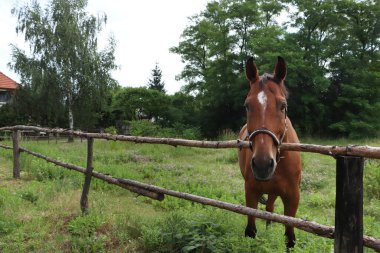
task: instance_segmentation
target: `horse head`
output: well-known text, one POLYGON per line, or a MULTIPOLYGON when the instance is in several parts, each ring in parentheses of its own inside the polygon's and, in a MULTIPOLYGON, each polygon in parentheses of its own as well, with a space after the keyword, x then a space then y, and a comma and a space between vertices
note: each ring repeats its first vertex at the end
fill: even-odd
POLYGON ((247 114, 247 129, 248 133, 246 138, 250 143, 252 154, 250 165, 255 178, 261 181, 266 181, 271 179, 276 169, 277 165, 280 160, 280 146, 286 136, 287 126, 287 91, 284 85, 284 82, 287 70, 286 64, 283 58, 279 57, 273 74, 265 74, 260 77, 256 66, 252 57, 246 61, 246 76, 250 83, 250 90, 245 101, 245 106, 247 114))

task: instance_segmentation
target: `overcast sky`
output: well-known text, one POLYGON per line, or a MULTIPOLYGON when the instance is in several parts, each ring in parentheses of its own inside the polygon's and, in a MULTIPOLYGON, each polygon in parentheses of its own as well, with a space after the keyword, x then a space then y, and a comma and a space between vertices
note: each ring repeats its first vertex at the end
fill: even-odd
MULTIPOLYGON (((88 0, 88 12, 95 15, 99 12, 106 12, 108 19, 107 24, 104 30, 99 36, 99 46, 103 47, 109 35, 113 35, 117 42, 116 53, 116 64, 121 68, 111 74, 122 86, 145 86, 148 80, 157 61, 162 71, 166 89, 171 94, 179 90, 184 83, 175 80, 175 76, 181 72, 183 65, 178 55, 169 53, 169 48, 178 45, 181 33, 188 24, 188 18, 204 10, 208 0, 126 0, 122 1, 116 0, 88 0)), ((29 47, 24 43, 23 36, 17 36, 15 30, 17 18, 11 15, 11 9, 15 6, 22 6, 27 0, 0 0, 0 71, 19 82, 19 78, 7 65, 11 60, 11 49, 9 44, 13 43, 22 48, 29 47)), ((44 0, 40 3, 48 2, 44 0)))

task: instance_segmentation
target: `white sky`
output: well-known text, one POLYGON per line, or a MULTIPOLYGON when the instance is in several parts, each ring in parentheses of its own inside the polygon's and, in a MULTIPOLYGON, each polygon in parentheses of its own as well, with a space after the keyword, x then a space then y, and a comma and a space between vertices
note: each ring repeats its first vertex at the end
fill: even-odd
MULTIPOLYGON (((169 53, 169 48, 178 45, 181 33, 188 24, 188 18, 204 10, 208 0, 126 0, 122 1, 112 0, 88 0, 88 12, 95 15, 99 12, 105 12, 108 18, 106 27, 99 37, 99 47, 103 46, 110 34, 112 33, 117 43, 115 55, 117 65, 121 68, 111 74, 122 86, 145 86, 151 76, 151 71, 157 62, 161 68, 166 90, 171 94, 179 90, 184 83, 175 80, 175 76, 179 74, 183 67, 179 55, 169 53)), ((24 43, 23 36, 17 36, 15 30, 17 18, 11 15, 11 10, 15 5, 22 6, 27 0, 0 0, 0 71, 19 82, 20 78, 7 65, 11 60, 11 49, 9 45, 12 43, 27 50, 28 45, 24 43)), ((45 3, 45 0, 39 2, 45 3)))

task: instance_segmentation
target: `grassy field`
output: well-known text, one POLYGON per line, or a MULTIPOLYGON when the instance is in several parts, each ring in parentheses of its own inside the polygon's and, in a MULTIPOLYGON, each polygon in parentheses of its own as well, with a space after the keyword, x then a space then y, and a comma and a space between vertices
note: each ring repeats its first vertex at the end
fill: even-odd
MULTIPOLYGON (((20 181, 12 179, 12 151, 0 149, 0 252, 261 252, 285 252, 284 227, 280 224, 274 224, 267 229, 263 220, 257 220, 258 231, 257 238, 253 240, 243 236, 247 218, 244 216, 170 197, 160 202, 136 195, 118 187, 93 179, 89 197, 90 213, 82 217, 79 204, 83 175, 60 168, 26 154, 21 155, 22 172, 20 181)), ((233 203, 244 204, 244 184, 237 162, 237 150, 232 149, 218 150, 123 143, 96 140, 94 146, 94 170, 118 177, 133 179, 171 189, 190 193, 233 203)), ((301 200, 297 216, 323 224, 334 226, 335 185, 335 160, 330 157, 314 154, 302 153, 303 169, 301 191, 301 200)), ((365 166, 364 188, 364 212, 365 234, 380 238, 380 162, 368 159, 365 166)), ((74 143, 52 143, 41 142, 22 142, 21 146, 70 163, 85 166, 86 156, 86 143, 78 141, 74 143)), ((296 229, 297 245, 291 252, 332 252, 334 242, 296 229)), ((364 141, 355 143, 380 146, 380 140, 364 141)), ((275 212, 282 213, 283 209, 281 201, 277 199, 275 212)), ((342 145, 349 144, 345 139, 330 143, 342 145)), ((307 139, 303 143, 317 143, 315 140, 307 139)), ((367 248, 364 252, 374 252, 367 248)), ((320 143, 329 144, 328 140, 320 143)))

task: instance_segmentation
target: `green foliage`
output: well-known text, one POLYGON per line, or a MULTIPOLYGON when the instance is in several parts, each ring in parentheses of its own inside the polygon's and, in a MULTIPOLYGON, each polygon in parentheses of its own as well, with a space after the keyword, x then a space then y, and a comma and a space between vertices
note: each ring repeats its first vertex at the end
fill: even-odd
POLYGON ((87 0, 73 1, 51 0, 44 10, 36 0, 12 11, 17 17, 16 32, 24 36, 30 46, 31 56, 12 44, 12 67, 20 75, 23 86, 17 92, 11 104, 0 108, 0 125, 11 125, 23 123, 65 127, 72 125, 72 114, 78 127, 86 128, 115 126, 119 133, 126 133, 124 122, 144 119, 153 121, 158 125, 150 126, 140 123, 136 131, 145 135, 149 134, 173 136, 194 136, 216 137, 225 129, 239 130, 246 120, 242 104, 249 88, 244 71, 245 59, 253 55, 261 74, 272 71, 277 55, 283 56, 288 64, 286 84, 289 90, 289 115, 297 131, 302 135, 339 136, 353 138, 367 137, 379 134, 380 120, 380 40, 380 6, 377 0, 363 1, 331 1, 289 0, 285 1, 261 0, 211 0, 200 13, 190 18, 190 23, 183 31, 180 43, 169 50, 180 55, 185 65, 179 77, 187 83, 181 91, 173 95, 166 95, 161 71, 157 63, 153 71, 147 88, 119 88, 109 74, 115 67, 114 60, 115 40, 111 37, 107 46, 102 51, 98 50, 97 35, 106 23, 106 15, 95 17, 85 12, 87 0), (282 24, 278 16, 288 13, 288 20, 282 24))
POLYGON ((72 242, 71 249, 75 252, 105 252, 104 244, 105 244, 107 238, 98 233, 98 231, 102 225, 103 222, 100 216, 92 214, 88 214, 90 215, 79 216, 69 222, 68 227, 68 231, 72 237, 72 242))
POLYGON ((158 130, 159 126, 149 121, 145 120, 141 120, 139 121, 132 121, 128 122, 129 124, 130 131, 131 135, 144 136, 157 136, 158 134, 158 130))
POLYGON ((143 238, 146 249, 150 252, 221 252, 223 249, 228 251, 221 239, 222 235, 227 236, 228 228, 224 227, 217 223, 210 217, 198 216, 189 221, 187 215, 174 214, 166 219, 157 221, 150 226, 145 226, 143 230, 143 238), (156 231, 158 227, 160 231, 156 231))
POLYGON ((155 67, 152 71, 151 75, 152 75, 147 84, 148 88, 151 89, 159 91, 165 93, 165 89, 164 88, 165 84, 162 80, 162 72, 158 65, 158 63, 156 63, 155 67))
POLYGON ((170 96, 154 89, 140 88, 121 88, 114 94, 111 108, 114 121, 119 133, 126 132, 124 128, 129 126, 132 135, 143 135, 160 136, 165 137, 163 132, 167 132, 168 137, 179 135, 183 137, 187 136, 193 138, 200 135, 197 128, 199 111, 197 109, 197 105, 194 97, 180 92, 170 96), (158 129, 163 134, 157 134, 158 129), (152 125, 149 121, 155 122, 152 125), (141 122, 137 121, 144 120, 141 122))
POLYGON ((199 106, 199 102, 194 96, 187 94, 183 92, 178 92, 170 97, 171 101, 168 114, 168 126, 176 124, 174 123, 179 123, 187 125, 195 126, 199 126, 200 115, 199 106))
POLYGON ((3 236, 11 233, 16 229, 19 227, 19 223, 12 219, 4 219, 2 216, 0 219, 0 236, 3 236))
POLYGON ((379 6, 378 1, 316 1, 294 0, 280 2, 262 0, 258 1, 228 0, 210 1, 201 13, 191 18, 191 23, 183 32, 179 45, 170 50, 180 55, 186 64, 180 76, 187 84, 183 91, 195 95, 199 105, 199 122, 203 134, 207 136, 216 136, 221 130, 229 128, 236 132, 245 120, 242 105, 249 88, 244 78, 244 61, 251 55, 255 56, 260 73, 273 71, 276 56, 281 55, 288 61, 288 70, 286 84, 289 89, 289 115, 292 119, 295 127, 300 133, 327 136, 346 136, 353 138, 376 135, 380 126, 379 107, 380 92, 379 73, 380 45, 378 24, 380 23, 379 6), (282 12, 289 12, 289 21, 283 25, 279 23, 277 17, 282 12))
POLYGON ((116 127, 112 126, 110 127, 109 127, 105 129, 104 128, 105 133, 113 134, 117 134, 117 130, 116 127))
MULTIPOLYGON (((82 174, 64 169, 23 153, 21 157, 22 171, 22 180, 13 180, 11 171, 12 151, 2 150, 0 159, 0 252, 22 252, 179 252, 183 251, 194 252, 285 252, 284 226, 274 223, 266 229, 265 221, 257 219, 258 232, 256 239, 244 238, 244 231, 247 217, 168 196, 161 202, 142 197, 118 187, 93 178, 89 198, 90 214, 82 217, 79 202, 84 178, 82 174), (38 196, 38 200, 31 204, 32 197, 38 196), (29 197, 21 198, 21 194, 29 197)), ((158 145, 134 144, 110 141, 94 140, 94 170, 113 176, 131 179, 160 186, 169 189, 186 192, 237 204, 245 204, 244 183, 237 162, 237 149, 220 149, 216 150, 158 145)), ((301 198, 297 217, 332 226, 334 222, 335 182, 335 160, 331 157, 308 153, 302 153, 303 168, 301 190, 301 198)), ((376 237, 380 237, 380 198, 378 190, 379 163, 371 160, 365 163, 364 176, 364 233, 376 237)), ((77 141, 73 143, 62 142, 24 141, 22 146, 26 148, 69 163, 85 166, 86 156, 86 142, 77 141)), ((296 229, 297 244, 291 252, 330 252, 333 248, 333 241, 296 229)), ((323 141, 307 140, 306 143, 315 143, 347 145, 353 140, 328 140, 323 141)), ((283 206, 279 197, 275 205, 275 213, 283 213, 283 206)), ((359 143, 365 145, 379 146, 379 140, 373 139, 359 143)), ((364 252, 375 252, 366 248, 364 252)), ((233 135, 228 130, 225 135, 233 135)), ((260 209, 266 208, 259 204, 260 209)))
POLYGON ((364 189, 364 196, 370 200, 373 199, 380 199, 380 163, 377 161, 370 160, 367 164, 364 173, 364 183, 363 181, 364 189))
POLYGON ((12 44, 12 61, 11 66, 21 77, 24 92, 18 94, 21 111, 21 115, 27 115, 28 120, 39 124, 53 126, 73 126, 75 117, 77 127, 93 127, 101 117, 101 113, 106 104, 109 90, 116 85, 110 74, 110 70, 115 69, 114 59, 115 41, 110 37, 109 43, 102 51, 98 51, 97 35, 101 30, 107 19, 105 15, 96 17, 88 14, 85 10, 87 5, 87 0, 73 1, 51 0, 44 10, 36 0, 11 12, 17 17, 16 33, 24 35, 25 40, 30 46, 31 56, 16 46, 12 44))
POLYGON ((20 197, 25 200, 31 202, 32 204, 36 202, 38 199, 38 195, 37 195, 34 193, 30 191, 24 191, 20 193, 20 197))
POLYGON ((170 102, 169 97, 163 93, 156 90, 149 89, 145 88, 123 88, 116 92, 114 97, 112 106, 115 117, 119 120, 123 120, 154 119, 159 122, 167 118, 167 113, 170 102))
POLYGON ((144 120, 138 121, 130 121, 128 122, 130 133, 131 135, 142 136, 164 137, 168 138, 172 137, 173 138, 178 137, 188 139, 199 139, 201 135, 199 129, 197 128, 186 125, 179 123, 175 123, 172 128, 166 127, 162 127, 150 121, 144 120))
POLYGON ((17 125, 21 123, 25 122, 25 119, 17 113, 17 112, 12 104, 6 104, 0 107, 0 126, 10 126, 17 125))

